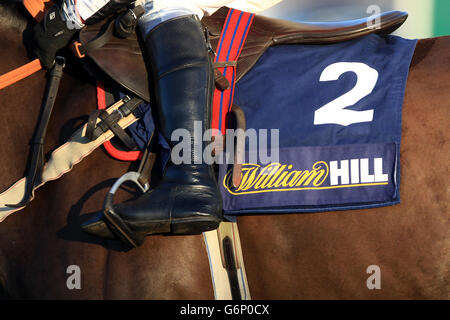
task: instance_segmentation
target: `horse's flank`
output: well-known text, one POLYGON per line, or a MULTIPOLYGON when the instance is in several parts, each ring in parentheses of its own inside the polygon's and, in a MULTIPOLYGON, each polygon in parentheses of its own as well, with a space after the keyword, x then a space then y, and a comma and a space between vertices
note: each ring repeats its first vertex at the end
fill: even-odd
MULTIPOLYGON (((129 251, 118 242, 97 239, 81 232, 82 215, 98 212, 101 208, 104 196, 117 178, 129 169, 130 164, 112 160, 99 148, 60 179, 42 187, 34 200, 29 206, 0 225, 0 298, 7 292, 8 297, 46 299, 56 298, 67 299, 122 299, 126 298, 141 299, 213 299, 213 293, 208 261, 201 236, 181 237, 150 237, 142 248, 129 251), (72 265, 80 266, 81 274, 81 290, 69 290, 66 284, 67 276, 66 269, 72 265)), ((0 91, 0 106, 2 113, 0 120, 0 189, 3 190, 23 176, 26 167, 30 141, 37 122, 46 82, 45 71, 41 71, 0 91)), ((79 126, 87 121, 87 117, 96 107, 95 81, 72 59, 68 64, 58 94, 48 129, 45 144, 46 154, 66 141, 79 126)), ((20 29, 24 27, 9 18, 3 21, 4 32, 0 32, 0 75, 30 61, 23 43, 23 36, 33 24, 32 18, 22 34, 20 29)), ((17 15, 19 11, 14 5, 0 6, 2 13, 17 15)), ((119 203, 134 195, 124 192, 118 196, 119 203)))

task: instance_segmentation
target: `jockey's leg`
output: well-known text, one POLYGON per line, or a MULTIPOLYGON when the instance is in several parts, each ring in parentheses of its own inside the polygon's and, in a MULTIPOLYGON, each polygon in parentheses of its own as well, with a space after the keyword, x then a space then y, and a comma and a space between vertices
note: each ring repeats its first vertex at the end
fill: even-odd
MULTIPOLYGON (((134 201, 116 205, 113 210, 104 213, 108 223, 121 239, 125 239, 133 245, 140 245, 146 235, 158 233, 185 234, 196 234, 217 228, 222 218, 222 207, 220 195, 212 166, 205 164, 202 160, 203 145, 202 138, 203 132, 210 128, 212 98, 214 81, 212 59, 203 28, 197 15, 185 7, 173 7, 157 11, 147 9, 147 13, 140 19, 140 28, 146 47, 145 54, 151 64, 152 75, 156 93, 156 105, 160 132, 172 147, 176 144, 170 140, 175 130, 180 129, 189 134, 191 151, 189 163, 176 165, 170 161, 161 183, 155 188, 134 201), (194 129, 197 121, 203 130, 194 140, 194 129)), ((90 223, 83 225, 84 231, 101 236, 98 224, 90 223)))

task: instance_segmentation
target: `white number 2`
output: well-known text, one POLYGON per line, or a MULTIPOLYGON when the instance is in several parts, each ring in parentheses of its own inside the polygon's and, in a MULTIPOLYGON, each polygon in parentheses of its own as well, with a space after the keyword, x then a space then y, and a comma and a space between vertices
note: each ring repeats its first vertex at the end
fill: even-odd
POLYGON ((324 69, 321 75, 320 81, 337 81, 341 75, 347 72, 354 72, 357 76, 357 82, 355 86, 352 90, 323 106, 315 111, 314 120, 314 125, 331 124, 336 124, 346 126, 357 123, 370 122, 373 120, 374 109, 361 111, 349 110, 345 108, 353 105, 371 93, 375 87, 379 76, 378 71, 363 63, 351 62, 339 62, 331 65, 324 69))

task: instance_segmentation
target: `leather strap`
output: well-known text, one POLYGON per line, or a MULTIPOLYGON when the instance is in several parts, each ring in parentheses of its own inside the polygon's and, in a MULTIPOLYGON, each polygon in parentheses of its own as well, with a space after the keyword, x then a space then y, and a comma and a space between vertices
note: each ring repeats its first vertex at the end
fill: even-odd
POLYGON ((114 20, 112 20, 106 24, 106 29, 102 32, 96 37, 88 42, 89 43, 79 45, 77 49, 79 51, 75 53, 80 57, 84 57, 85 54, 89 55, 92 51, 100 48, 110 41, 114 31, 114 20))
POLYGON ((216 68, 215 67, 214 72, 215 84, 217 89, 221 91, 223 91, 229 88, 230 87, 230 83, 229 82, 223 74, 216 68))
POLYGON ((214 67, 217 68, 234 67, 238 66, 237 65, 237 61, 218 61, 214 62, 214 67))
POLYGON ((113 131, 116 136, 129 148, 133 150, 137 148, 136 144, 130 136, 121 128, 117 124, 121 119, 129 115, 141 104, 143 100, 135 97, 131 99, 127 96, 122 99, 123 105, 110 114, 104 110, 96 110, 90 115, 87 126, 86 137, 91 140, 95 140, 101 135, 109 130, 113 131), (99 117, 101 121, 97 123, 99 117))
POLYGON ((237 61, 244 46, 245 41, 253 21, 255 15, 250 13, 241 11, 234 9, 230 9, 224 23, 220 39, 215 50, 216 54, 214 65, 217 67, 215 72, 217 89, 215 90, 213 99, 212 126, 213 129, 218 129, 221 134, 225 134, 226 130, 226 117, 232 106, 233 102, 234 88, 236 80, 236 71, 237 61), (223 75, 222 80, 219 72, 223 75))
POLYGON ((33 138, 27 176, 27 181, 25 194, 23 199, 18 204, 7 204, 8 206, 17 208, 22 207, 28 204, 32 197, 32 193, 34 189, 36 182, 41 176, 44 163, 44 154, 43 147, 47 129, 50 118, 54 105, 59 87, 60 81, 63 75, 63 69, 65 65, 65 59, 62 57, 56 57, 56 62, 53 68, 50 72, 46 93, 44 100, 43 107, 37 129, 33 138))
POLYGON ((86 137, 90 140, 92 141, 96 139, 95 135, 99 134, 96 132, 95 132, 97 120, 99 117, 101 110, 96 110, 90 114, 88 120, 87 124, 86 137))
POLYGON ((155 135, 156 129, 152 134, 147 144, 145 151, 143 155, 137 172, 140 174, 138 180, 141 185, 146 186, 150 185, 152 169, 156 160, 158 143, 157 142, 157 133, 155 135))
MULTIPOLYGON (((142 159, 143 154, 140 150, 132 151, 123 151, 116 148, 110 141, 105 141, 104 147, 107 153, 112 157, 118 160, 123 161, 134 161, 142 159)), ((103 82, 97 80, 97 105, 98 109, 106 109, 107 105, 109 105, 107 102, 107 97, 110 97, 114 95, 105 90, 103 82)))
MULTIPOLYGON (((135 150, 137 149, 137 145, 136 144, 130 136, 117 124, 117 120, 112 120, 113 116, 107 113, 106 111, 102 110, 99 116, 103 123, 105 123, 115 135, 117 137, 124 143, 127 148, 131 150, 135 150)), ((123 118, 123 115, 119 114, 119 119, 123 118)), ((115 112, 116 115, 119 112, 115 112)))

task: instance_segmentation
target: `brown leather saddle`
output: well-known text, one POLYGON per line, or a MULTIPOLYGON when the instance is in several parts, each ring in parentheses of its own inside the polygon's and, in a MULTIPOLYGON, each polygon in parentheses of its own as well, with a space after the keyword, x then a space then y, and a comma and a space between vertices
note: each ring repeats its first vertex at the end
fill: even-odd
MULTIPOLYGON (((384 35, 390 34, 401 26, 406 20, 408 16, 407 12, 391 11, 375 17, 347 21, 320 23, 293 22, 256 15, 237 63, 237 82, 247 73, 270 46, 284 44, 328 44, 355 39, 373 33, 384 35), (373 25, 372 21, 380 21, 379 25, 373 25)), ((136 33, 125 39, 119 38, 113 35, 104 44, 86 52, 99 68, 116 82, 146 101, 150 100, 147 70, 141 52, 138 37, 136 33)), ((212 47, 216 49, 225 20, 230 9, 226 7, 222 7, 212 15, 202 19, 202 23, 208 31, 212 47)), ((80 41, 82 45, 86 45, 100 34, 105 32, 103 25, 92 25, 82 30, 80 34, 80 41)))

